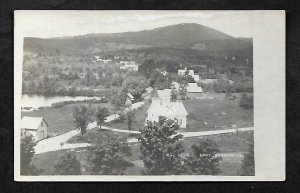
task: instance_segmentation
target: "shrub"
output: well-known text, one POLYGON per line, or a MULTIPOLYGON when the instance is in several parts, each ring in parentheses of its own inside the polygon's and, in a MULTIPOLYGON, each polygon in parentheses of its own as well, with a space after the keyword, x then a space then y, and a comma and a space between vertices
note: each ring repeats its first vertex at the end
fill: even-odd
POLYGON ((240 106, 241 107, 245 109, 249 109, 253 108, 254 104, 253 106, 253 96, 246 96, 248 95, 244 93, 242 96, 242 97, 239 104, 240 106))

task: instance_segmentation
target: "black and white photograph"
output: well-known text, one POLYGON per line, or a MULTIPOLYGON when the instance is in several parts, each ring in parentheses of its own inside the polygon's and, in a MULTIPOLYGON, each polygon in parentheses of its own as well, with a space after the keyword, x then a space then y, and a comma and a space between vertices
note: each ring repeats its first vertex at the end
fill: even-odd
MULTIPOLYGON (((265 37, 254 31, 259 27, 255 22, 258 18, 253 11, 15 11, 15 18, 15 58, 15 89, 19 89, 15 96, 15 109, 20 113, 15 113, 15 156, 15 175, 20 179, 38 181, 44 177, 44 181, 77 179, 84 180, 85 176, 101 181, 106 175, 112 182, 116 176, 119 180, 134 181, 161 178, 168 180, 183 181, 189 177, 194 180, 239 179, 255 179, 256 173, 268 173, 257 166, 258 159, 263 155, 260 140, 264 140, 263 129, 268 129, 261 126, 262 113, 258 113, 263 105, 259 87, 270 80, 261 78, 261 64, 255 72, 255 51, 261 57, 264 50, 256 51, 254 38, 258 36, 265 37)), ((277 135, 277 130, 283 129, 279 123, 272 134, 277 135)), ((281 82, 279 82, 277 92, 281 92, 281 82)), ((284 77, 278 77, 276 81, 284 81, 284 77)))

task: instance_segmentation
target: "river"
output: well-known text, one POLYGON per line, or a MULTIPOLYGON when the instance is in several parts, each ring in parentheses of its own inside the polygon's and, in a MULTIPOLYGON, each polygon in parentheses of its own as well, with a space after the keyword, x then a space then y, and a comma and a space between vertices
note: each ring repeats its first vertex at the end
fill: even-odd
POLYGON ((22 95, 21 100, 21 107, 30 107, 35 108, 51 106, 54 103, 65 101, 80 101, 92 99, 96 99, 98 100, 102 97, 96 97, 78 96, 51 96, 35 95, 22 95))

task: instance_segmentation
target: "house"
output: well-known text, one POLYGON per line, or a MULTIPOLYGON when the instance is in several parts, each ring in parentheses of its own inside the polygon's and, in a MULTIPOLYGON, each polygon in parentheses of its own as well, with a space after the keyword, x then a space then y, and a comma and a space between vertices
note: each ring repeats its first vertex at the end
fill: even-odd
POLYGON ((145 121, 145 126, 147 123, 147 121, 158 121, 160 116, 164 116, 169 119, 177 120, 180 128, 186 128, 187 118, 187 112, 182 102, 181 101, 171 102, 171 89, 165 89, 163 90, 157 90, 153 91, 152 103, 147 111, 147 117, 145 121))
POLYGON ((134 100, 134 98, 131 93, 128 93, 126 96, 125 107, 129 107, 133 104, 134 100))
POLYGON ((196 99, 201 97, 203 92, 202 88, 197 85, 197 83, 188 83, 187 90, 187 97, 191 99, 196 99))
POLYGON ((110 59, 103 59, 99 56, 95 56, 96 61, 98 62, 107 63, 113 61, 110 59))
POLYGON ((24 137, 29 135, 33 136, 34 140, 39 140, 43 139, 47 137, 48 124, 47 123, 43 117, 34 117, 24 116, 21 121, 21 137, 24 137))
POLYGON ((127 62, 123 61, 124 62, 120 61, 121 67, 120 65, 120 69, 122 69, 130 71, 138 71, 139 64, 138 64, 133 61, 127 61, 129 62, 125 61, 127 62))
POLYGON ((186 128, 187 120, 187 116, 188 114, 182 102, 181 101, 173 102, 165 102, 157 100, 152 100, 152 102, 148 110, 147 111, 147 117, 145 121, 145 126, 147 123, 147 121, 151 121, 151 122, 155 121, 157 122, 158 121, 160 116, 163 116, 169 119, 175 120, 177 121, 180 128, 186 128))

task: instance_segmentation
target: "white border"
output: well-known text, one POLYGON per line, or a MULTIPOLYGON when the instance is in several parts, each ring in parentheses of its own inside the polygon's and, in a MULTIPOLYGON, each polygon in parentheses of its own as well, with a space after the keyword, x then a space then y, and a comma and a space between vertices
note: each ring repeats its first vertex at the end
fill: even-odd
MULTIPOLYGON (((15 11, 15 17, 14 40, 15 44, 14 51, 15 55, 14 62, 14 102, 14 131, 15 135, 14 142, 15 146, 14 151, 15 158, 14 162, 15 174, 15 181, 80 181, 84 182, 97 181, 284 181, 285 179, 285 11, 240 11, 248 14, 252 13, 253 23, 254 77, 254 100, 255 152, 255 167, 256 169, 255 176, 158 176, 93 176, 89 175, 81 176, 19 176, 20 166, 20 158, 19 154, 20 148, 20 137, 19 133, 21 112, 20 109, 22 70, 23 42, 22 29, 17 28, 22 20, 18 14, 25 11, 15 11)), ((31 11, 27 14, 42 14, 43 11, 31 11)), ((80 11, 84 18, 85 11, 80 11)))

